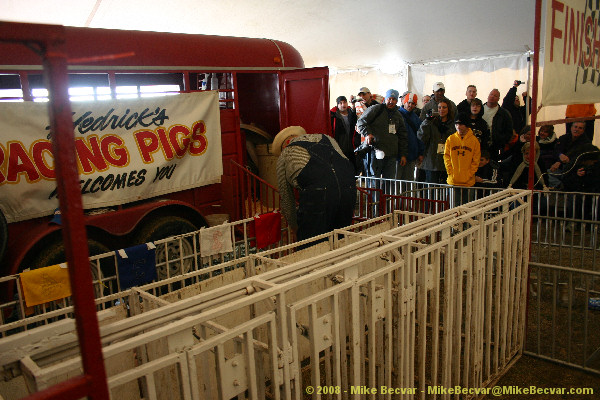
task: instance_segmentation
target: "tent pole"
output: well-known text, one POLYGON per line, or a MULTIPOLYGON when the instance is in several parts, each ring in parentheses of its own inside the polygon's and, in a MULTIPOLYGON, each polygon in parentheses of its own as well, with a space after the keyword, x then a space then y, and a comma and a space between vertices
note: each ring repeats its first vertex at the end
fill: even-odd
POLYGON ((542 0, 536 0, 535 11, 534 45, 533 64, 533 80, 531 98, 531 128, 530 140, 529 165, 528 189, 533 191, 534 185, 535 145, 530 145, 535 143, 536 138, 536 129, 535 129, 537 117, 537 105, 538 89, 539 67, 540 38, 541 22, 542 0))
POLYGON ((531 86, 531 50, 526 45, 527 51, 527 70, 528 68, 527 77, 527 92, 528 94, 524 100, 526 113, 525 112, 526 121, 526 125, 531 125, 531 109, 530 111, 531 105, 529 100, 532 91, 531 86))

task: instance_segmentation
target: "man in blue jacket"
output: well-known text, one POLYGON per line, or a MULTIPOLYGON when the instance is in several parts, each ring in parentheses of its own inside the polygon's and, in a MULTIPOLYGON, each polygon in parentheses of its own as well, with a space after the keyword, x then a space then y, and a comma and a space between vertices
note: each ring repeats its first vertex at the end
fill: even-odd
POLYGON ((424 149, 424 143, 416 135, 422 121, 414 111, 416 107, 418 99, 417 95, 409 92, 402 98, 402 106, 398 108, 404 120, 407 133, 407 148, 406 163, 403 167, 398 159, 396 174, 396 179, 411 181, 415 180, 415 167, 421 163, 423 159, 424 149))

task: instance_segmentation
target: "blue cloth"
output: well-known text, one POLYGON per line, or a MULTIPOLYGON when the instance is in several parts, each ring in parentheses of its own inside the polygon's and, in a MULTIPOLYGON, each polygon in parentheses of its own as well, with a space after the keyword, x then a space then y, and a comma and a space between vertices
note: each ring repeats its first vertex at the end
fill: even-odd
POLYGON ((424 143, 417 137, 417 133, 419 128, 421 124, 421 119, 413 112, 407 110, 400 106, 398 109, 404 119, 407 132, 407 136, 408 150, 406 157, 407 161, 413 161, 424 154, 424 143))
POLYGON ((131 287, 145 284, 157 279, 156 260, 156 248, 150 250, 146 244, 143 244, 131 247, 124 250, 128 258, 124 258, 116 251, 118 269, 118 273, 120 285, 120 289, 124 290, 131 287))

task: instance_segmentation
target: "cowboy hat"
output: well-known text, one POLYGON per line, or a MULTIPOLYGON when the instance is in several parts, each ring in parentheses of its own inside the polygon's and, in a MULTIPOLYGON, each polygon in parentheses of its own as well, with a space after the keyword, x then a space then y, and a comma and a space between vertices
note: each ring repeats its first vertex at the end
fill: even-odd
POLYGON ((282 148, 281 148, 286 139, 291 136, 298 136, 305 135, 306 133, 305 129, 299 126, 292 126, 285 128, 278 133, 275 137, 273 141, 272 148, 272 154, 277 155, 281 154, 282 148))

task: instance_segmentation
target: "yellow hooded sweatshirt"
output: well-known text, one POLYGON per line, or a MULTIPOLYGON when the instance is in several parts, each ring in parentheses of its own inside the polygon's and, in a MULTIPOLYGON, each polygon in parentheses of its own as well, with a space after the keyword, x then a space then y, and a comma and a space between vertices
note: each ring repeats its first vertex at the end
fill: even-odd
POLYGON ((480 156, 480 143, 469 127, 463 139, 457 131, 447 138, 445 145, 444 158, 445 166, 448 174, 447 183, 451 185, 472 187, 475 183, 475 174, 479 166, 480 156))

